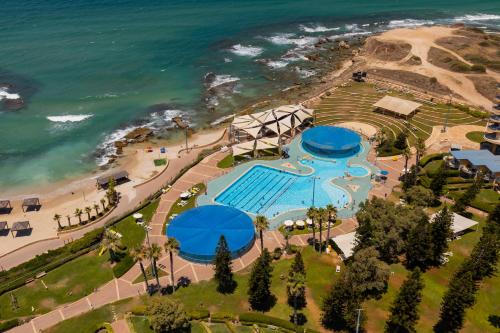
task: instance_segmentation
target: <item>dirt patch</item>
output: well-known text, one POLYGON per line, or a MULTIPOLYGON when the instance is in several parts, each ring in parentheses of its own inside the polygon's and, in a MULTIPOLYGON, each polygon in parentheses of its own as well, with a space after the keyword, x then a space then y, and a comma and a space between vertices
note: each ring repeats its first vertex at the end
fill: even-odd
POLYGON ((496 101, 497 81, 491 77, 483 75, 470 75, 466 77, 473 82, 475 87, 478 92, 490 100, 494 102, 496 101))
POLYGON ((82 284, 77 284, 79 285, 75 285, 71 290, 72 295, 73 294, 77 294, 82 292, 84 290, 85 286, 82 284))
POLYGON ((368 69, 368 75, 372 75, 380 77, 403 84, 415 87, 415 88, 422 89, 426 91, 444 95, 448 95, 452 92, 449 88, 441 84, 434 78, 419 74, 407 71, 399 70, 377 69, 368 69))
POLYGON ((40 301, 39 306, 48 309, 52 309, 56 307, 58 305, 56 301, 52 298, 45 298, 40 301))
POLYGON ((422 62, 421 58, 415 55, 413 55, 404 63, 407 65, 414 66, 418 66, 422 64, 422 62))
POLYGON ((371 56, 379 60, 388 61, 399 61, 404 59, 409 53, 412 48, 410 44, 401 42, 397 42, 381 41, 375 38, 369 38, 366 42, 364 48, 366 54, 371 56))
POLYGON ((463 62, 450 53, 441 49, 434 47, 430 47, 428 54, 428 62, 436 66, 450 71, 462 73, 468 73, 473 69, 469 65, 463 62))
POLYGON ((50 289, 51 287, 57 289, 66 287, 67 284, 69 280, 68 278, 64 278, 59 280, 58 279, 57 283, 50 285, 49 286, 50 289))

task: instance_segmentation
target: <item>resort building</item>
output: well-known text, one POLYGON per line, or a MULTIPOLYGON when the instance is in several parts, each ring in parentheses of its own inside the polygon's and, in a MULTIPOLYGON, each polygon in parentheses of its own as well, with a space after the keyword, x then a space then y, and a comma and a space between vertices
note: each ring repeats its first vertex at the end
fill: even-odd
POLYGON ((375 107, 375 112, 379 112, 383 114, 387 113, 399 118, 403 118, 406 120, 410 117, 414 115, 418 109, 422 106, 422 104, 392 96, 387 95, 372 105, 375 107))
POLYGON ((490 150, 493 154, 498 155, 500 154, 500 110, 493 109, 490 117, 488 120, 485 131, 484 138, 485 142, 482 143, 481 148, 490 150))
POLYGON ((480 172, 490 181, 495 181, 497 184, 500 180, 500 156, 492 154, 489 150, 481 149, 483 150, 468 150, 450 151, 453 158, 451 165, 459 169, 466 176, 474 176, 480 172))

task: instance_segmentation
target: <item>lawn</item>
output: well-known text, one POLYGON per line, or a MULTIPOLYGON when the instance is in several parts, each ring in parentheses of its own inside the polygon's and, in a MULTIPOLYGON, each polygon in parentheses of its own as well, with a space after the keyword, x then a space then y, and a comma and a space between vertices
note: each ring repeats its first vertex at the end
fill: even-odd
POLYGON ((483 135, 484 137, 484 132, 478 131, 474 131, 466 133, 466 137, 473 142, 480 143, 484 141, 483 135))
POLYGON ((93 290, 109 281, 114 277, 108 261, 109 257, 107 253, 99 257, 95 251, 71 261, 48 273, 43 277, 32 282, 20 288, 4 294, 0 296, 0 319, 6 319, 44 313, 49 311, 60 305, 77 300, 93 292, 93 290), (14 310, 12 299, 17 300, 18 309, 14 310))
POLYGON ((192 187, 196 187, 200 190, 197 194, 193 195, 187 200, 187 204, 183 206, 179 206, 178 203, 185 200, 180 199, 180 198, 176 200, 176 201, 172 206, 167 216, 162 232, 163 234, 165 231, 166 226, 170 221, 170 217, 174 214, 179 214, 187 210, 195 207, 196 201, 197 196, 205 192, 205 184, 201 183, 200 183, 195 185, 192 187))
MULTIPOLYGON (((146 274, 148 277, 148 281, 149 281, 154 278, 152 268, 152 266, 149 266, 145 268, 146 274)), ((144 279, 142 274, 141 274, 132 282, 135 283, 139 283, 144 282, 144 279)), ((160 278, 168 275, 168 273, 158 267, 158 271, 159 275, 160 278)))
POLYGON ((234 158, 232 154, 228 155, 218 162, 217 165, 218 168, 229 168, 233 166, 234 164, 234 158))
POLYGON ((135 332, 136 333, 154 333, 154 332, 150 327, 149 321, 147 317, 141 316, 131 316, 129 320, 135 332))
MULTIPOLYGON (((500 201, 500 196, 497 192, 492 189, 481 189, 479 193, 469 206, 488 212, 492 212, 495 207, 500 201)), ((451 191, 446 195, 456 200, 466 191, 461 190, 459 191, 451 191)))
POLYGON ((161 159, 156 159, 154 160, 154 164, 156 167, 165 165, 167 164, 167 160, 163 158, 161 159))

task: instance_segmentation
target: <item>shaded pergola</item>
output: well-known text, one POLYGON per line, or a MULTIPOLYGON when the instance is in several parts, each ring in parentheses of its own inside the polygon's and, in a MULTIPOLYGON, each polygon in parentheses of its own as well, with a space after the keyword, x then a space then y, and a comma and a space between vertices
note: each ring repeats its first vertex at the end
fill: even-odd
POLYGON ((406 120, 413 115, 422 104, 392 96, 386 95, 381 99, 374 104, 375 110, 381 112, 383 115, 386 112, 393 114, 395 116, 405 118, 406 120))
POLYGON ((353 250, 356 244, 356 232, 351 232, 349 233, 343 234, 332 238, 333 241, 338 247, 342 253, 339 254, 344 260, 347 259, 353 255, 353 250))
POLYGON ((10 201, 11 200, 0 200, 0 214, 6 213, 9 214, 11 212, 12 208, 10 201))
POLYGON ((15 222, 12 226, 11 231, 12 237, 17 237, 20 231, 21 232, 26 232, 31 230, 32 228, 29 222, 30 221, 21 221, 19 222, 15 222))
POLYGON ((0 224, 0 235, 3 236, 7 235, 8 234, 9 226, 8 228, 8 223, 5 221, 1 221, 0 224))
POLYGON ((31 197, 33 198, 27 198, 23 200, 22 206, 23 212, 34 210, 38 211, 40 209, 41 205, 39 198, 35 197, 31 197))
POLYGON ((96 183, 98 188, 104 188, 108 187, 110 180, 113 179, 116 183, 117 184, 125 182, 129 180, 129 175, 127 171, 123 170, 122 170, 109 175, 99 177, 96 179, 96 183))

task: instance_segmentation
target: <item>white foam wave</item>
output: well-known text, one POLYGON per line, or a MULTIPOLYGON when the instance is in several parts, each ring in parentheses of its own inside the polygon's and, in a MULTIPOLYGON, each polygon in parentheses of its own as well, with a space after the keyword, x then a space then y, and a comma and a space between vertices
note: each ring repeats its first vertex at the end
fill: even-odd
POLYGON ((0 101, 4 99, 15 100, 16 100, 21 98, 19 94, 15 93, 9 93, 7 88, 5 87, 0 87, 0 101))
POLYGON ((338 35, 333 35, 328 38, 333 39, 339 39, 353 37, 357 36, 368 35, 372 34, 372 32, 366 31, 360 31, 358 32, 350 32, 338 35))
POLYGON ((224 62, 226 63, 230 63, 233 61, 229 58, 224 58, 224 62))
POLYGON ((295 35, 290 33, 281 33, 267 38, 265 38, 269 41, 274 44, 281 45, 295 45, 303 47, 306 46, 311 45, 317 42, 319 38, 315 37, 305 37, 303 36, 295 38, 295 35))
POLYGON ((277 61, 269 61, 265 64, 269 67, 273 69, 278 69, 286 67, 288 64, 288 62, 280 60, 275 60, 277 61))
POLYGON ((329 28, 319 24, 315 25, 309 26, 304 25, 300 25, 300 29, 305 32, 310 33, 326 32, 331 31, 339 30, 340 28, 341 27, 337 27, 329 28))
POLYGON ((350 31, 354 31, 359 30, 358 24, 354 23, 352 24, 345 24, 345 30, 350 31))
POLYGON ((80 122, 92 117, 94 115, 90 114, 82 114, 78 115, 70 115, 52 116, 48 116, 45 118, 52 122, 62 123, 73 122, 80 122))
POLYGON ((479 21, 496 20, 500 20, 500 15, 479 13, 475 14, 471 14, 453 18, 456 21, 479 21))
POLYGON ((227 120, 232 119, 234 116, 234 114, 232 114, 230 115, 224 116, 217 119, 210 123, 211 126, 214 126, 224 122, 227 120))
POLYGON ((235 54, 240 56, 255 57, 259 55, 263 52, 263 48, 250 45, 245 46, 240 44, 236 44, 230 48, 230 51, 235 54))
POLYGON ((316 71, 308 69, 303 69, 299 67, 295 67, 295 71, 298 73, 301 78, 307 78, 312 76, 316 74, 316 71))
POLYGON ((222 74, 224 75, 216 75, 214 81, 210 84, 210 88, 212 88, 226 84, 233 82, 239 81, 240 79, 241 78, 230 76, 232 75, 228 75, 222 74))
POLYGON ((434 21, 428 20, 408 19, 405 19, 401 20, 391 20, 388 25, 389 28, 411 27, 415 27, 427 25, 431 25, 435 23, 434 21))

